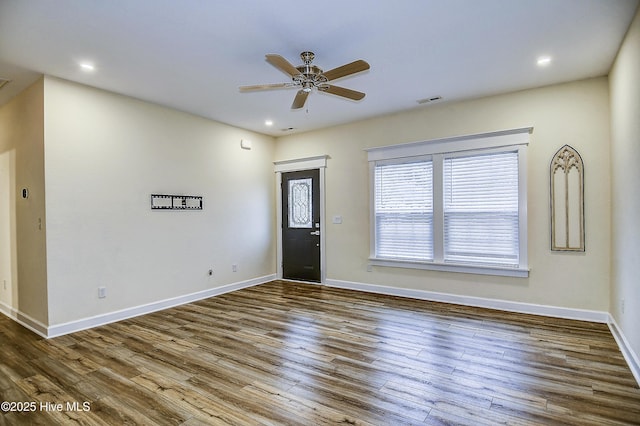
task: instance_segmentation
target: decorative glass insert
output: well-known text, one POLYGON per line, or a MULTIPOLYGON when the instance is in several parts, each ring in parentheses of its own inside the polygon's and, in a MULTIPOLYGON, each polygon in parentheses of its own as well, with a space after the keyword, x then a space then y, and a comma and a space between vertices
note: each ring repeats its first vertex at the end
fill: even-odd
POLYGON ((289 180, 288 197, 289 214, 288 215, 288 224, 289 228, 312 228, 313 216, 312 211, 312 178, 305 178, 303 179, 289 180))

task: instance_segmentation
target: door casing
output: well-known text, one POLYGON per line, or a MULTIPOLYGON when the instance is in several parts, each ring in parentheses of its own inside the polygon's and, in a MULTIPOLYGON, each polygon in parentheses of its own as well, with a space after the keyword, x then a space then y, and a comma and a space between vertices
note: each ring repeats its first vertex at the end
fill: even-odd
POLYGON ((315 169, 319 169, 320 205, 320 284, 324 284, 326 279, 326 239, 325 234, 326 230, 325 197, 325 171, 328 156, 324 155, 322 156, 310 157, 298 159, 274 162, 276 177, 276 192, 277 244, 277 278, 282 280, 283 274, 282 225, 282 192, 281 188, 282 178, 282 173, 287 172, 315 169))

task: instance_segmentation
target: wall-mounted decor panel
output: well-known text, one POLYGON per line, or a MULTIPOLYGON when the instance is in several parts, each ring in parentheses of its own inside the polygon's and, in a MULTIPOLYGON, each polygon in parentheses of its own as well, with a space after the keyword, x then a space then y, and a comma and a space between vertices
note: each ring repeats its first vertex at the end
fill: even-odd
POLYGON ((584 166, 581 156, 575 149, 568 145, 565 145, 555 153, 550 166, 550 190, 551 194, 550 201, 551 225, 551 250, 556 251, 585 251, 584 206, 584 166))
POLYGON ((156 210, 202 210, 203 207, 202 196, 169 195, 163 194, 151 194, 151 209, 156 210))

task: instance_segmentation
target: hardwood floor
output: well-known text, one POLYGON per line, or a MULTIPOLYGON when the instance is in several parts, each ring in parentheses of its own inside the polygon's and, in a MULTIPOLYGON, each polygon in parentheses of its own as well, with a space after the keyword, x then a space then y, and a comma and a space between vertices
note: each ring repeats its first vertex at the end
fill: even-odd
POLYGON ((42 339, 0 314, 0 401, 12 402, 11 410, 35 409, 29 412, 1 412, 0 425, 27 424, 157 424, 161 425, 354 424, 394 425, 405 424, 534 425, 549 424, 590 425, 640 424, 640 391, 606 325, 539 317, 276 281, 187 305, 50 340, 42 339))

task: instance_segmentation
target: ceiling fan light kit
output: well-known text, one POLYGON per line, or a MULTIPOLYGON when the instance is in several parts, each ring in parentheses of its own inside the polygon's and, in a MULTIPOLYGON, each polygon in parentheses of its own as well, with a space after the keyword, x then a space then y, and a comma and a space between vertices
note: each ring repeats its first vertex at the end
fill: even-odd
POLYGON ((270 64, 291 77, 292 82, 246 86, 242 86, 238 89, 243 92, 286 88, 296 87, 298 91, 290 109, 299 109, 303 107, 310 93, 315 89, 323 92, 357 101, 365 98, 365 93, 330 84, 330 81, 368 70, 370 66, 365 60, 358 60, 330 70, 326 72, 321 68, 311 63, 315 57, 314 52, 306 51, 300 54, 303 64, 294 66, 282 56, 275 54, 267 54, 266 59, 270 64))

